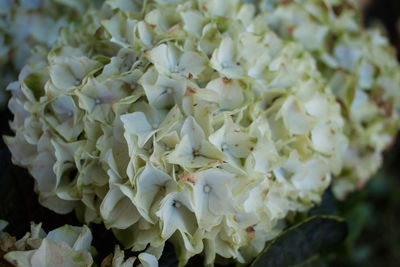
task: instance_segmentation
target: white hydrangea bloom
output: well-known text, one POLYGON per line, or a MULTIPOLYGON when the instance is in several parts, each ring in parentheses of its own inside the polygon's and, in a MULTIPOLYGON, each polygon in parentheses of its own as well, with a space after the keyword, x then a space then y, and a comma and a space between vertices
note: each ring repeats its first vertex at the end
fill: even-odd
POLYGON ((90 231, 86 226, 80 227, 75 227, 68 225, 55 229, 46 234, 39 223, 38 225, 31 223, 31 232, 26 233, 26 235, 14 244, 15 249, 5 255, 3 258, 15 266, 28 267, 42 267, 65 266, 75 267, 76 266, 92 266, 93 262, 92 256, 90 250, 91 249, 92 235, 90 231))
MULTIPOLYGON (((345 131, 350 143, 343 159, 344 167, 341 173, 337 175, 333 181, 333 191, 338 198, 343 198, 350 191, 362 187, 381 165, 383 151, 391 145, 400 126, 400 92, 400 68, 393 48, 389 46, 388 40, 375 30, 363 29, 361 13, 356 1, 346 0, 333 1, 315 0, 302 0, 288 1, 263 0, 258 2, 260 9, 265 10, 264 20, 281 38, 293 40, 303 45, 305 49, 311 52, 318 62, 319 69, 327 79, 330 87, 341 106, 342 113, 346 120, 345 131)), ((317 149, 323 153, 331 149, 328 141, 321 138, 320 134, 329 130, 323 124, 312 131, 317 149)), ((319 99, 313 103, 309 103, 309 107, 317 108, 316 104, 324 106, 319 99)))
POLYGON ((256 15, 254 5, 225 0, 157 1, 109 0, 100 11, 87 13, 82 26, 65 28, 49 55, 48 65, 33 64, 26 67, 17 82, 9 86, 13 95, 9 107, 16 116, 11 125, 16 134, 5 138, 16 164, 26 167, 35 179, 40 202, 45 206, 62 214, 75 210, 86 223, 103 222, 125 246, 137 251, 148 250, 139 258, 144 266, 154 266, 167 240, 175 245, 182 266, 194 255, 204 252, 207 265, 213 263, 217 255, 247 263, 262 250, 266 242, 276 236, 283 228, 283 221, 289 212, 305 211, 321 200, 322 193, 330 183, 331 173, 340 173, 347 138, 342 134, 343 123, 339 106, 318 70, 314 59, 298 44, 282 40, 268 28, 263 15, 256 15))
POLYGON ((7 99, 5 88, 7 84, 16 78, 16 75, 26 63, 31 63, 46 58, 48 48, 52 46, 56 39, 60 29, 75 21, 78 16, 82 16, 87 10, 95 6, 100 6, 103 0, 27 0, 22 1, 10 0, 5 0, 0 2, 0 71, 2 75, 0 82, 0 107, 6 103, 7 99))
POLYGON ((114 253, 108 256, 102 261, 101 266, 124 267, 131 267, 135 266, 146 267, 158 267, 158 261, 156 257, 152 254, 145 252, 139 253, 138 257, 132 256, 126 259, 125 260, 125 255, 124 251, 120 249, 120 248, 117 244, 115 247, 114 253), (138 265, 135 264, 137 257, 141 263, 138 265))
MULTIPOLYGON (((91 246, 92 238, 92 234, 87 226, 77 227, 66 225, 53 230, 46 234, 41 227, 41 223, 37 224, 31 223, 31 231, 25 234, 21 239, 17 240, 4 231, 9 223, 0 219, 0 251, 4 253, 4 259, 14 266, 23 267, 68 267, 84 266, 89 267, 94 265, 93 256, 97 253, 94 247, 91 246)), ((126 259, 124 251, 116 244, 114 252, 110 254, 102 261, 101 266, 126 267, 133 267, 137 257, 132 256, 126 259)), ((138 266, 158 267, 158 262, 156 256, 158 254, 156 250, 149 249, 137 255, 141 264, 138 266)))

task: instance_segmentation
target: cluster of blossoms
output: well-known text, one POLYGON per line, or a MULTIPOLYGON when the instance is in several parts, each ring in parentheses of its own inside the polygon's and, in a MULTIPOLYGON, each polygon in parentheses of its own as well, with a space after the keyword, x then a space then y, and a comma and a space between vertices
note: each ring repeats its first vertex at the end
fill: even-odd
POLYGON ((203 252, 207 264, 213 263, 217 255, 247 263, 263 249, 266 241, 276 236, 283 228, 283 219, 291 212, 304 211, 320 201, 322 192, 330 185, 332 175, 341 173, 342 157, 347 148, 340 107, 319 71, 313 57, 298 43, 280 39, 268 26, 269 12, 257 13, 255 5, 242 3, 235 0, 156 0, 150 1, 108 0, 100 11, 87 13, 81 26, 65 27, 48 56, 48 62, 39 61, 26 66, 22 71, 18 81, 8 86, 13 94, 8 106, 15 115, 11 127, 17 135, 5 138, 16 164, 27 168, 35 179, 35 186, 41 204, 63 215, 74 210, 85 223, 103 222, 125 246, 137 251, 146 250, 159 257, 167 240, 174 244, 181 264, 185 264, 190 257, 203 252))
POLYGON ((16 266, 26 267, 47 266, 60 266, 60 264, 65 264, 62 266, 90 266, 93 262, 92 256, 90 252, 92 239, 92 235, 90 231, 86 226, 82 227, 74 227, 67 225, 51 231, 47 234, 41 227, 41 224, 31 224, 31 231, 25 234, 26 235, 17 241, 7 233, 2 232, 7 225, 6 221, 0 221, 0 242, 2 245, 1 250, 8 253, 3 258, 16 266))
POLYGON ((92 6, 101 4, 102 0, 0 0, 0 71, 1 75, 0 84, 0 106, 4 105, 7 99, 5 95, 5 88, 7 84, 15 79, 15 72, 19 72, 26 63, 31 63, 47 56, 47 49, 51 47, 56 39, 60 28, 76 21, 92 6))
POLYGON ((348 0, 297 0, 289 1, 263 0, 258 2, 260 9, 268 13, 268 24, 281 38, 299 43, 314 56, 318 63, 318 69, 327 80, 330 88, 341 104, 342 114, 346 121, 345 126, 345 133, 349 140, 349 146, 344 156, 344 164, 342 173, 333 179, 333 191, 338 198, 342 198, 357 187, 362 187, 381 165, 383 151, 391 145, 400 125, 400 69, 394 49, 389 45, 388 40, 375 30, 367 30, 363 29, 361 13, 356 1, 348 0))
MULTIPOLYGON (((65 225, 51 231, 47 235, 40 224, 31 223, 31 231, 25 234, 25 236, 18 240, 4 231, 8 223, 4 221, 0 220, 0 252, 5 254, 4 259, 15 266, 22 267, 52 267, 56 266, 73 267, 89 267, 93 265, 93 257, 96 253, 95 248, 91 246, 92 238, 92 234, 88 227, 74 227, 69 225, 65 225)), ((113 254, 103 260, 102 265, 117 267, 132 267, 136 260, 136 257, 130 257, 126 260, 124 253, 117 245, 113 254)), ((150 267, 154 267, 158 266, 156 257, 147 253, 141 253, 138 257, 141 263, 139 266, 150 267)))

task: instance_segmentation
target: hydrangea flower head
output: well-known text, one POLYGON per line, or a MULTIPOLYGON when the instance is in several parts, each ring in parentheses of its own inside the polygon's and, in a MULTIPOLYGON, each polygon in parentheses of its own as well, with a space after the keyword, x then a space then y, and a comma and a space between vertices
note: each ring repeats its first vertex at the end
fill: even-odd
POLYGON ((264 10, 266 23, 282 38, 300 43, 307 51, 311 52, 318 63, 319 69, 327 80, 330 88, 341 104, 342 113, 345 120, 345 133, 350 141, 349 146, 344 155, 344 165, 343 170, 333 181, 333 191, 337 197, 342 198, 349 192, 364 185, 382 164, 382 154, 393 142, 399 128, 400 102, 400 69, 394 49, 390 46, 388 40, 376 30, 363 28, 362 22, 361 11, 356 1, 348 0, 304 0, 286 1, 264 0, 258 2, 260 9, 264 10))
POLYGON ((125 246, 137 251, 146 249, 158 257, 168 239, 174 244, 181 265, 194 255, 204 252, 206 264, 214 263, 216 255, 246 263, 258 254, 268 241, 282 230, 284 218, 291 212, 304 211, 320 201, 322 193, 330 183, 331 173, 340 173, 347 140, 342 131, 344 122, 340 113, 340 107, 317 68, 315 60, 299 44, 282 40, 266 25, 264 15, 257 15, 254 5, 228 0, 155 1, 108 0, 102 9, 85 17, 85 25, 64 29, 49 55, 47 64, 32 64, 25 67, 16 83, 11 86, 13 95, 9 105, 15 116, 11 124, 16 136, 5 138, 16 164, 26 167, 34 177, 41 204, 59 213, 75 211, 86 223, 103 222, 125 246))
POLYGON ((18 73, 25 64, 39 61, 45 59, 47 55, 47 49, 51 47, 57 38, 58 33, 61 28, 79 20, 78 18, 93 7, 101 4, 102 0, 2 0, 0 4, 0 71, 2 75, 0 82, 0 106, 4 106, 8 98, 5 90, 8 83, 16 79, 18 73))
MULTIPOLYGON (((15 266, 31 267, 42 266, 46 267, 55 266, 72 266, 87 267, 92 266, 93 262, 92 255, 90 252, 92 239, 92 235, 90 231, 86 226, 82 227, 77 227, 66 225, 53 230, 46 234, 41 227, 41 223, 37 224, 31 223, 31 231, 13 244, 9 244, 13 247, 10 250, 3 258, 15 266)), ((0 234, 2 233, 0 229, 0 234)))

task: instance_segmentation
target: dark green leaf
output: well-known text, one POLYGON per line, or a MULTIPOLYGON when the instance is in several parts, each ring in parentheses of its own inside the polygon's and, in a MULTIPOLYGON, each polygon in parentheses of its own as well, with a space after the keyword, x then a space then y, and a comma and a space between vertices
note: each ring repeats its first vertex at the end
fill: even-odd
POLYGON ((345 214, 346 219, 348 222, 349 229, 349 233, 348 237, 350 244, 354 244, 363 230, 364 228, 371 219, 371 209, 368 204, 369 203, 360 203, 351 210, 345 214))
POLYGON ((337 215, 337 211, 336 202, 335 198, 330 187, 326 189, 322 197, 322 200, 320 205, 316 206, 310 210, 309 209, 308 216, 309 217, 317 215, 337 215))
POLYGON ((299 265, 303 263, 319 253, 335 247, 341 243, 346 238, 348 230, 347 227, 347 223, 339 217, 331 216, 315 216, 309 218, 303 222, 290 228, 268 244, 262 253, 255 259, 251 265, 251 267, 274 267, 299 265))
POLYGON ((162 267, 174 267, 179 265, 179 263, 173 247, 172 244, 168 243, 166 243, 161 257, 159 260, 159 266, 162 267))

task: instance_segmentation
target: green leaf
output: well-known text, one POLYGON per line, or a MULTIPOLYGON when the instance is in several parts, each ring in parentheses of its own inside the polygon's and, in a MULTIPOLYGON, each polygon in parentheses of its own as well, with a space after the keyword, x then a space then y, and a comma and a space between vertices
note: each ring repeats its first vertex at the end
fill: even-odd
POLYGON ((333 215, 331 216, 337 215, 338 211, 337 212, 336 201, 330 186, 329 188, 327 188, 322 196, 322 200, 320 204, 308 211, 308 217, 314 216, 317 215, 333 215))
POLYGON ((347 224, 342 218, 334 216, 313 216, 298 224, 288 229, 275 239, 269 243, 262 253, 256 258, 250 266, 253 267, 261 267, 266 266, 270 267, 279 266, 289 266, 298 265, 303 263, 319 253, 335 247, 345 240, 348 232, 347 224))
POLYGON ((347 213, 345 215, 346 219, 349 223, 348 224, 349 232, 348 239, 350 243, 350 244, 354 244, 366 226, 368 222, 371 222, 372 214, 371 207, 367 204, 369 203, 360 203, 357 205, 347 213))

